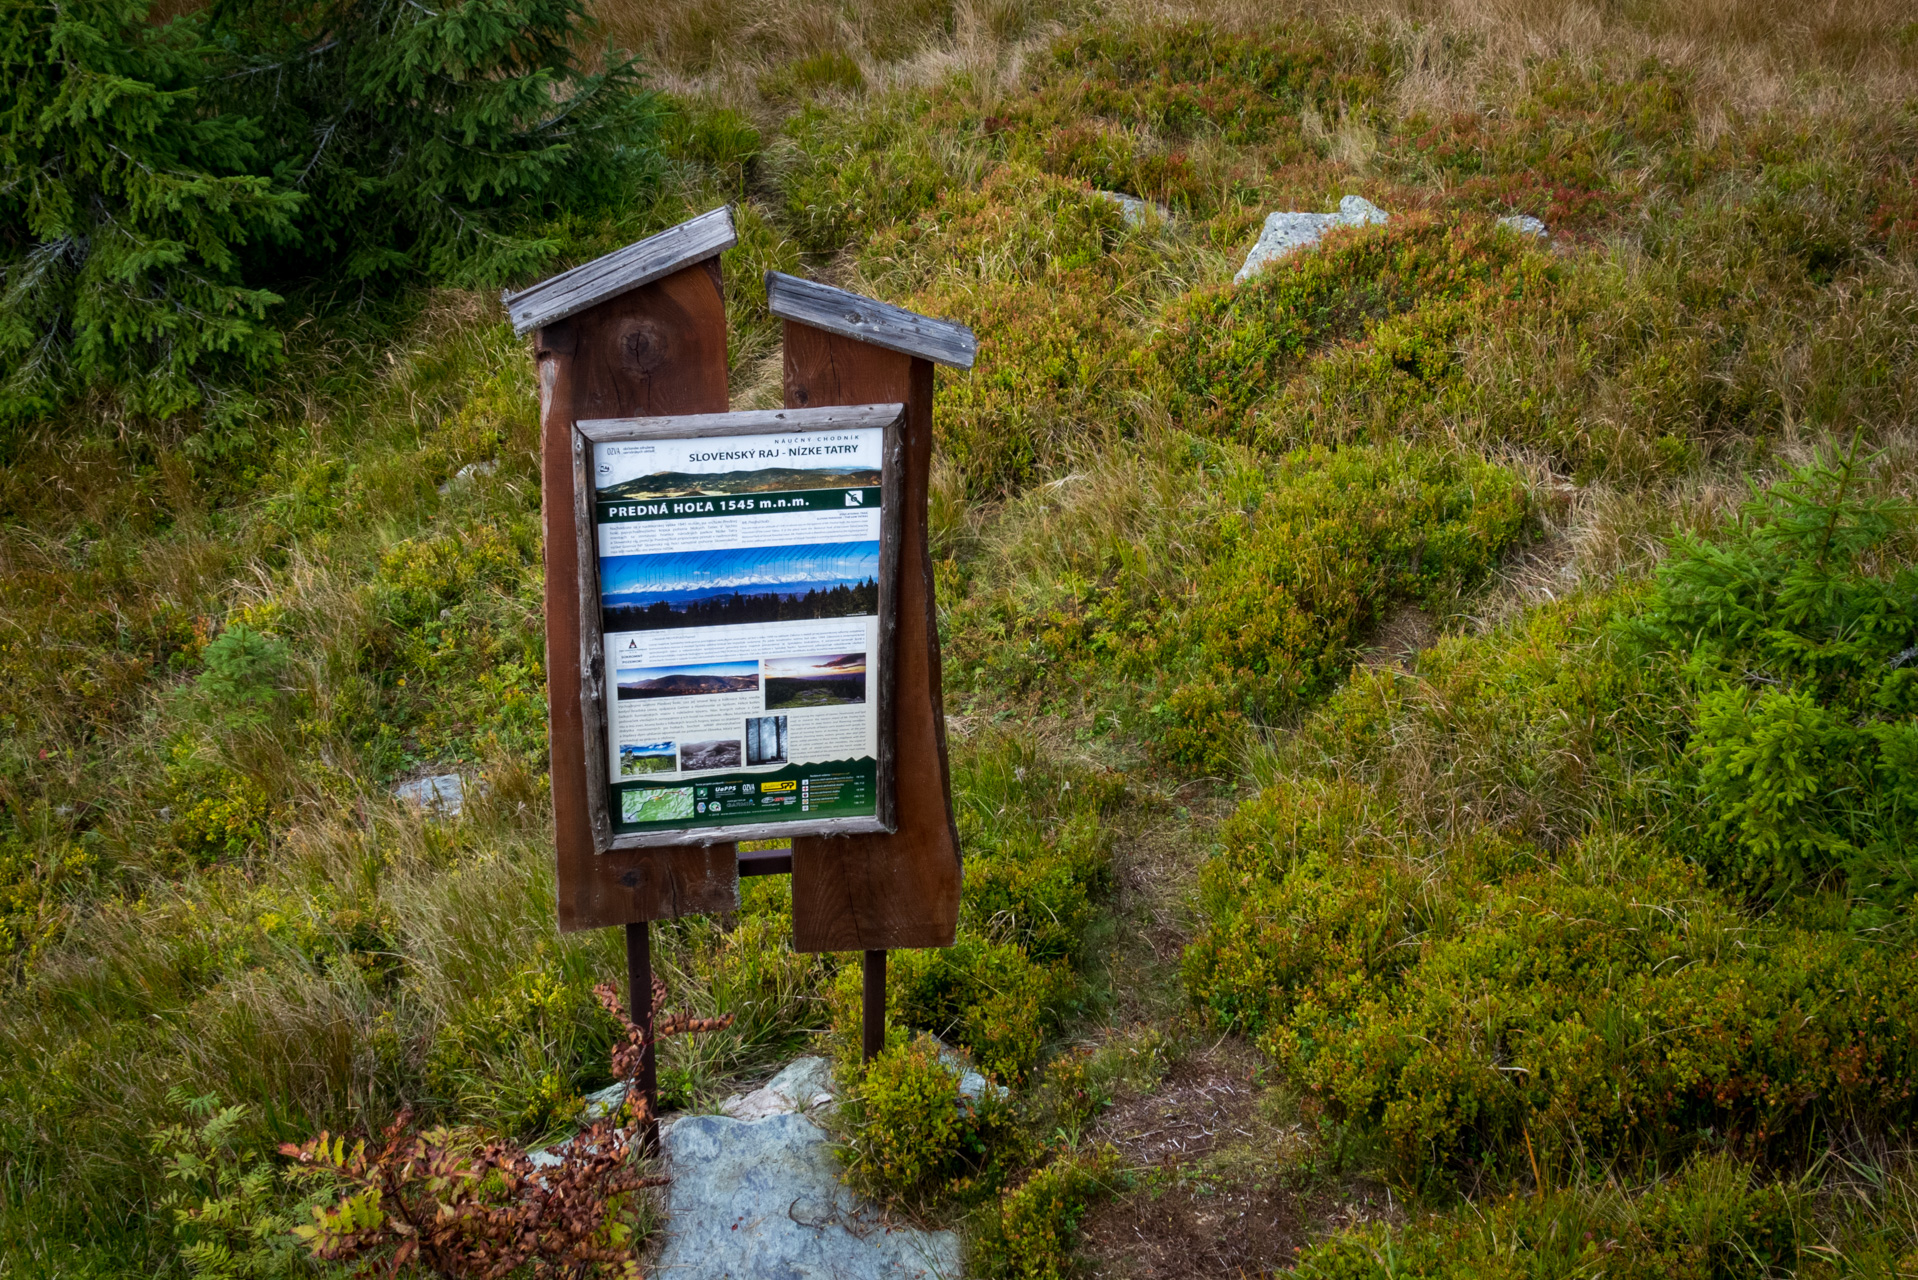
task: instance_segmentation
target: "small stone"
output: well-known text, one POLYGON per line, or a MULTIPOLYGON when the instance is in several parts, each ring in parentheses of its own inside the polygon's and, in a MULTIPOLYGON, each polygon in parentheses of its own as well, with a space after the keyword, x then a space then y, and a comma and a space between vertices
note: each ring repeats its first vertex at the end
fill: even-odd
POLYGON ((1120 206, 1123 218, 1129 226, 1137 227, 1144 223, 1149 211, 1163 219, 1168 216, 1166 211, 1152 203, 1135 196, 1113 191, 1095 190, 1094 194, 1120 206))
POLYGON ((1497 218, 1497 224, 1520 234, 1547 239, 1550 233, 1545 223, 1533 215, 1517 214, 1497 218))
POLYGON ((803 1113, 828 1105, 834 1100, 831 1066, 827 1059, 817 1056, 797 1058, 763 1087, 742 1095, 732 1095, 719 1108, 725 1114, 744 1120, 754 1120, 777 1114, 803 1113))
POLYGON ((464 800, 464 783, 459 774, 441 774, 410 781, 395 787, 392 793, 397 799, 421 808, 435 811, 447 817, 456 817, 462 812, 464 800))
POLYGON ((1381 225, 1389 221, 1389 214, 1358 195, 1347 195, 1341 201, 1337 213, 1313 213, 1293 211, 1274 212, 1265 219, 1259 239, 1249 252, 1244 264, 1234 278, 1234 283, 1241 283, 1256 274, 1268 264, 1317 243, 1326 231, 1335 226, 1381 225))
POLYGON ((606 1118, 618 1110, 625 1102, 630 1082, 621 1081, 583 1097, 582 1121, 589 1124, 606 1118))
POLYGON ((1002 1099, 1008 1095, 1007 1087, 993 1084, 989 1081, 954 1050, 942 1046, 940 1056, 942 1063, 959 1076, 959 1091, 962 1097, 975 1102, 990 1092, 995 1098, 1002 1099))
POLYGON ((1340 214, 1346 225, 1385 225, 1389 220, 1389 214, 1361 196, 1347 195, 1340 201, 1340 214))
POLYGON ((438 492, 443 495, 448 494, 457 483, 471 480, 476 477, 491 476, 497 469, 497 460, 486 460, 467 464, 459 469, 450 479, 438 486, 438 492))

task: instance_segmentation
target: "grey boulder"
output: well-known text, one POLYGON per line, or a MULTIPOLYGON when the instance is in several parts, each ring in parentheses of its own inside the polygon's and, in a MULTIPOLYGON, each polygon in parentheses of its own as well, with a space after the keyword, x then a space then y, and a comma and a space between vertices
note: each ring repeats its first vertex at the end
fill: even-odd
POLYGON ((680 1118, 662 1134, 670 1177, 668 1239, 655 1271, 669 1280, 956 1280, 962 1267, 956 1235, 888 1225, 879 1213, 838 1181, 838 1166, 825 1131, 804 1115, 785 1112, 749 1121, 719 1114, 680 1118))
POLYGON ((1166 211, 1154 204, 1138 197, 1118 192, 1095 189, 1094 194, 1119 206, 1123 218, 1129 226, 1137 227, 1143 224, 1149 214, 1154 214, 1163 219, 1167 216, 1166 211))

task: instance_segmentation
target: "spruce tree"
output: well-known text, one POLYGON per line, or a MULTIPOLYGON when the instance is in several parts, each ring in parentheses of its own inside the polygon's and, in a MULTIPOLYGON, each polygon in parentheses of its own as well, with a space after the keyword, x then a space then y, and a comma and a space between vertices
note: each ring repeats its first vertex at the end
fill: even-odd
POLYGON ((280 296, 242 276, 238 253, 251 244, 291 240, 303 197, 260 170, 261 129, 247 116, 206 110, 201 89, 216 58, 196 20, 149 27, 134 0, 74 0, 56 5, 10 4, 0 31, 0 55, 9 92, 0 107, 0 255, 0 411, 10 416, 43 411, 78 382, 107 381, 127 387, 135 407, 164 415, 197 398, 196 382, 221 355, 254 366, 271 359, 280 343, 264 316, 280 296))
POLYGON ((218 383, 270 366, 283 352, 276 321, 293 289, 339 281, 359 290, 424 279, 464 284, 494 283, 544 267, 557 246, 538 229, 555 213, 630 194, 646 177, 654 111, 630 59, 608 55, 601 72, 584 72, 575 53, 586 22, 582 0, 288 0, 223 0, 161 24, 147 21, 148 0, 11 0, 0 19, 0 64, 11 92, 0 113, 0 418, 39 414, 86 385, 113 385, 132 409, 162 417, 203 399, 218 383))

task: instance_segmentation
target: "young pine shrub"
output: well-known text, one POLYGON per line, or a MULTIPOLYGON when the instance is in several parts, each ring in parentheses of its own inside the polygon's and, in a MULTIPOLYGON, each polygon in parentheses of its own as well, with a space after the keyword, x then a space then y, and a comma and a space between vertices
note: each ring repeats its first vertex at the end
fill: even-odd
POLYGON ((1671 654, 1697 698, 1687 752, 1707 819, 1697 854, 1725 883, 1777 899, 1820 883, 1843 886, 1858 927, 1908 931, 1918 894, 1918 861, 1906 834, 1918 818, 1918 586, 1918 570, 1909 565, 1914 517, 1910 505, 1861 493, 1868 464, 1855 455, 1822 458, 1746 504, 1733 527, 1717 540, 1683 536, 1656 572, 1656 586, 1641 615, 1623 625, 1642 650, 1671 654))

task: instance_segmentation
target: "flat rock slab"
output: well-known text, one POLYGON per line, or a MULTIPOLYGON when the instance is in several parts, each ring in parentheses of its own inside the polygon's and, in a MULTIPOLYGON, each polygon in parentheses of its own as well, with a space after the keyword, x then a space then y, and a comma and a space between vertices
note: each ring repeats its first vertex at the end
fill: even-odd
POLYGON ((1283 259, 1303 248, 1316 244, 1326 231, 1336 226, 1359 226, 1385 224, 1390 215, 1362 197, 1347 194, 1341 201, 1339 211, 1332 213, 1281 211, 1269 214, 1264 221, 1260 235, 1234 279, 1236 285, 1254 276, 1269 263, 1283 259))
POLYGON ((669 1176, 667 1244, 656 1266, 657 1275, 673 1280, 956 1280, 961 1270, 960 1246, 955 1234, 886 1226, 877 1211, 838 1181, 838 1167, 825 1132, 805 1115, 784 1112, 749 1121, 708 1114, 681 1118, 663 1130, 669 1176))

